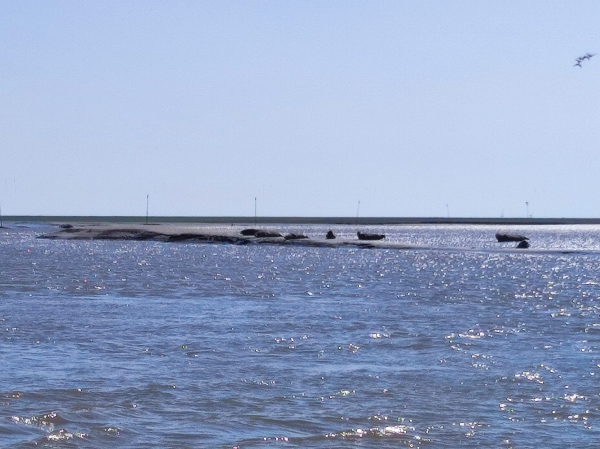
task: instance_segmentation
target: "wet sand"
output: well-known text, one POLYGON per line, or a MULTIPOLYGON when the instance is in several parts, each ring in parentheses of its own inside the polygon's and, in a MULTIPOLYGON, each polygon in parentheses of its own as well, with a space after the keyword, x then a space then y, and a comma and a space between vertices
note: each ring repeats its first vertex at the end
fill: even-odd
MULTIPOLYGON (((146 241, 175 242, 206 243, 253 244, 268 244, 329 247, 352 246, 367 248, 393 248, 416 249, 420 247, 382 240, 372 241, 360 240, 356 237, 352 239, 346 238, 326 239, 324 234, 322 238, 290 238, 289 234, 274 237, 256 237, 252 235, 242 235, 241 231, 248 228, 244 226, 224 226, 201 224, 130 224, 123 223, 91 224, 85 223, 81 224, 62 224, 57 231, 39 236, 44 239, 79 240, 123 240, 146 241)), ((275 227, 266 229, 261 226, 261 231, 279 232, 275 227)))

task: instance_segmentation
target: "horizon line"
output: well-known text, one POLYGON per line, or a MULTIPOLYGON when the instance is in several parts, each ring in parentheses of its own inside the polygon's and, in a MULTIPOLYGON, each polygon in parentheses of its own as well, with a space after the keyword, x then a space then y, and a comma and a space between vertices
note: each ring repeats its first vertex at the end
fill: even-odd
POLYGON ((278 223, 283 224, 323 224, 358 225, 413 224, 502 224, 529 225, 538 224, 542 225, 561 224, 600 224, 600 218, 535 218, 503 217, 499 218, 487 217, 362 217, 334 216, 257 216, 164 216, 128 215, 8 215, 1 216, 2 220, 9 222, 29 221, 38 222, 121 222, 140 222, 145 223, 148 219, 154 222, 181 223, 256 224, 278 223))

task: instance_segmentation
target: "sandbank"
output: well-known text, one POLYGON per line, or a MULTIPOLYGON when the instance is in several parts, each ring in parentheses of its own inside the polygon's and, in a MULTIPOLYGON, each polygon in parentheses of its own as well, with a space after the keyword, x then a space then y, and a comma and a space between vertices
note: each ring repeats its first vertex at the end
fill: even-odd
MULTIPOLYGON (((232 225, 228 226, 207 224, 153 224, 101 223, 95 224, 81 223, 79 224, 63 224, 54 232, 43 234, 38 238, 47 239, 74 240, 122 240, 145 241, 201 243, 224 243, 241 245, 252 244, 271 244, 295 246, 308 246, 329 247, 352 246, 366 248, 393 248, 416 249, 421 247, 386 241, 369 241, 347 238, 326 239, 325 234, 320 238, 310 237, 298 239, 286 239, 283 234, 277 237, 259 237, 243 235, 240 232, 248 227, 232 225)), ((261 228, 261 230, 267 230, 277 233, 277 228, 261 228)))

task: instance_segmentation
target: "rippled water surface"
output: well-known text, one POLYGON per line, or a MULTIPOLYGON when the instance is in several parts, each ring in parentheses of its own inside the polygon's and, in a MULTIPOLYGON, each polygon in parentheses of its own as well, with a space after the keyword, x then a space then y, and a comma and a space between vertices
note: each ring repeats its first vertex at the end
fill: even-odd
MULTIPOLYGON (((239 448, 288 447, 318 448, 477 447, 592 447, 600 445, 600 226, 547 226, 498 229, 492 226, 395 226, 371 228, 375 232, 385 232, 389 240, 435 248, 412 250, 107 241, 65 241, 36 239, 51 227, 11 224, 0 235, 0 447, 100 448, 104 447, 239 448), (513 244, 494 243, 497 230, 523 233, 531 237, 532 250, 512 250, 513 244)), ((323 236, 329 227, 319 226, 279 227, 323 236)), ((338 228, 338 235, 353 235, 355 228, 338 228)))

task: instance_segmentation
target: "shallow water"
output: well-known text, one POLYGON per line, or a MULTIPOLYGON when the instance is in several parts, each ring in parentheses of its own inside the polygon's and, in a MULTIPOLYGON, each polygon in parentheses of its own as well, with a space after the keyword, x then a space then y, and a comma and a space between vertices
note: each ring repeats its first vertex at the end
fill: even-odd
MULTIPOLYGON (((432 250, 368 249, 109 241, 68 241, 35 239, 49 227, 13 224, 0 233, 0 447, 190 447, 251 448, 274 447, 332 448, 343 447, 537 447, 594 446, 600 444, 600 356, 599 276, 600 260, 600 226, 495 227, 491 226, 386 226, 366 229, 385 233, 391 241, 437 248, 432 250), (512 250, 513 244, 496 244, 494 234, 497 230, 524 233, 531 238, 533 252, 512 250), (476 249, 461 252, 444 247, 476 249)), ((323 237, 329 226, 287 226, 282 229, 323 237)), ((338 236, 355 235, 355 227, 338 227, 338 236)))

